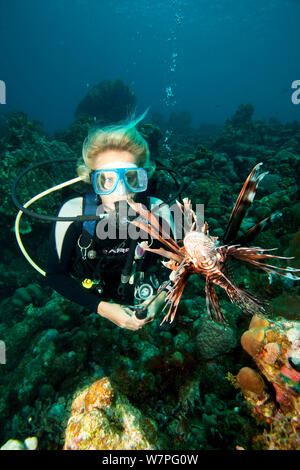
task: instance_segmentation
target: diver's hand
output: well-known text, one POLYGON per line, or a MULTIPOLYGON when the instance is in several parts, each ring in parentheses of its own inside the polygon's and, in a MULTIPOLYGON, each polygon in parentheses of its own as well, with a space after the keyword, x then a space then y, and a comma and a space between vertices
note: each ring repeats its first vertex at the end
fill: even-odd
MULTIPOLYGON (((158 312, 163 308, 167 294, 167 292, 163 290, 157 297, 149 306, 147 310, 147 316, 145 320, 148 322, 153 320, 153 319, 157 312, 158 312)), ((140 304, 139 303, 139 307, 146 307, 151 301, 155 296, 153 295, 140 304)))
POLYGON ((98 305, 97 313, 101 315, 102 317, 106 318, 118 326, 122 328, 133 330, 137 330, 144 326, 148 322, 147 319, 138 320, 130 308, 124 307, 118 304, 101 301, 98 305))

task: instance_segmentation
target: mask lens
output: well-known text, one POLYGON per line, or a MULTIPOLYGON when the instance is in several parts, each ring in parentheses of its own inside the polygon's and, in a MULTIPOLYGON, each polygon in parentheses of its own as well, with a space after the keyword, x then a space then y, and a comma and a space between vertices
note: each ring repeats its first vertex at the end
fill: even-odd
POLYGON ((136 170, 130 170, 128 171, 127 171, 125 176, 126 180, 126 181, 130 187, 135 189, 136 188, 138 187, 138 174, 136 170))
POLYGON ((111 169, 96 170, 96 171, 92 173, 92 177, 91 178, 94 190, 98 194, 109 194, 116 190, 119 186, 120 182, 123 181, 127 187, 127 191, 136 192, 141 192, 146 190, 148 181, 146 169, 142 168, 124 168, 120 168, 115 170, 111 169), (121 180, 118 185, 119 178, 121 180))
POLYGON ((127 185, 129 186, 132 191, 137 192, 145 191, 147 188, 147 171, 142 168, 132 169, 126 171, 125 177, 127 185))
POLYGON ((100 191, 104 193, 108 191, 113 190, 112 189, 116 183, 117 179, 117 174, 113 171, 104 171, 96 174, 95 181, 95 185, 98 191, 100 190, 100 191))

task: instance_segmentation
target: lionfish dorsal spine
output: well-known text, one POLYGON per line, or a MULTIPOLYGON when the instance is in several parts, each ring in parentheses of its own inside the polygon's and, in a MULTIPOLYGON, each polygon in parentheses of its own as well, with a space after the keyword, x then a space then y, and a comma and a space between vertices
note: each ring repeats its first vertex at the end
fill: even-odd
POLYGON ((237 236, 242 222, 248 210, 252 203, 255 196, 258 185, 262 179, 268 172, 265 172, 259 175, 260 167, 264 164, 260 162, 253 168, 251 172, 248 176, 243 186, 237 199, 233 209, 223 238, 223 243, 227 244, 234 241, 237 236))

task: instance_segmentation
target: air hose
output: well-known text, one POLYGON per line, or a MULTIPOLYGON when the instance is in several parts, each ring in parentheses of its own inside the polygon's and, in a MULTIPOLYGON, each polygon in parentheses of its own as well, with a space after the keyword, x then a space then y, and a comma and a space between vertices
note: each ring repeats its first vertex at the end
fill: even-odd
POLYGON ((24 212, 27 213, 32 211, 26 211, 27 207, 28 207, 39 199, 55 191, 78 182, 82 180, 82 177, 77 177, 49 189, 35 196, 25 203, 21 210, 18 213, 15 220, 15 233, 18 244, 24 256, 27 260, 38 272, 44 276, 46 276, 46 272, 39 267, 31 258, 26 251, 21 239, 19 228, 20 221, 22 216, 24 212))
MULTIPOLYGON (((79 222, 97 220, 100 218, 95 215, 88 215, 72 217, 65 217, 51 216, 37 213, 27 209, 31 203, 52 192, 63 188, 64 187, 78 182, 83 181, 83 177, 78 177, 49 189, 41 193, 34 198, 23 205, 19 201, 16 194, 18 185, 23 177, 28 173, 42 166, 56 163, 75 162, 77 161, 73 159, 57 159, 53 160, 47 160, 36 164, 27 168, 20 173, 15 180, 12 186, 12 198, 13 202, 17 208, 28 216, 42 220, 51 221, 81 221, 79 222)), ((177 190, 173 197, 153 210, 154 213, 165 205, 169 205, 177 199, 178 197, 181 198, 181 193, 185 185, 182 181, 179 185, 175 175, 179 175, 176 170, 170 169, 156 160, 154 161, 158 163, 156 170, 166 171, 169 172, 176 184, 177 190)))
MULTIPOLYGON (((88 221, 99 220, 100 217, 96 215, 84 215, 73 217, 65 217, 51 216, 37 213, 28 209, 33 203, 45 196, 70 185, 83 181, 85 177, 77 177, 64 182, 42 192, 32 198, 24 204, 20 203, 17 197, 17 187, 23 177, 30 172, 42 166, 57 163, 76 162, 73 157, 69 159, 52 159, 37 163, 23 170, 16 178, 12 186, 12 201, 19 210, 15 220, 15 233, 18 244, 24 256, 27 260, 41 275, 46 276, 46 272, 39 267, 32 259, 26 251, 21 239, 19 227, 21 218, 24 213, 29 216, 38 219, 53 222, 70 222, 77 221, 81 222, 88 221)), ((175 170, 170 169, 157 161, 159 165, 155 169, 169 172, 176 183, 178 189, 176 193, 172 198, 153 209, 151 213, 161 209, 164 205, 168 205, 180 196, 184 186, 184 183, 179 184, 175 175, 179 173, 175 170)))

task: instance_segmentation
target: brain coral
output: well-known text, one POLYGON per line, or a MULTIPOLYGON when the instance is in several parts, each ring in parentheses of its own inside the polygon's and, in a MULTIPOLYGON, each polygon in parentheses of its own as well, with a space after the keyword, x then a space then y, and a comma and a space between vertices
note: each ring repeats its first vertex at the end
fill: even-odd
POLYGON ((236 336, 235 332, 231 327, 222 325, 210 320, 203 319, 200 324, 199 328, 199 332, 197 336, 197 345, 199 349, 199 353, 203 359, 211 359, 221 354, 225 354, 232 350, 236 345, 236 336))

